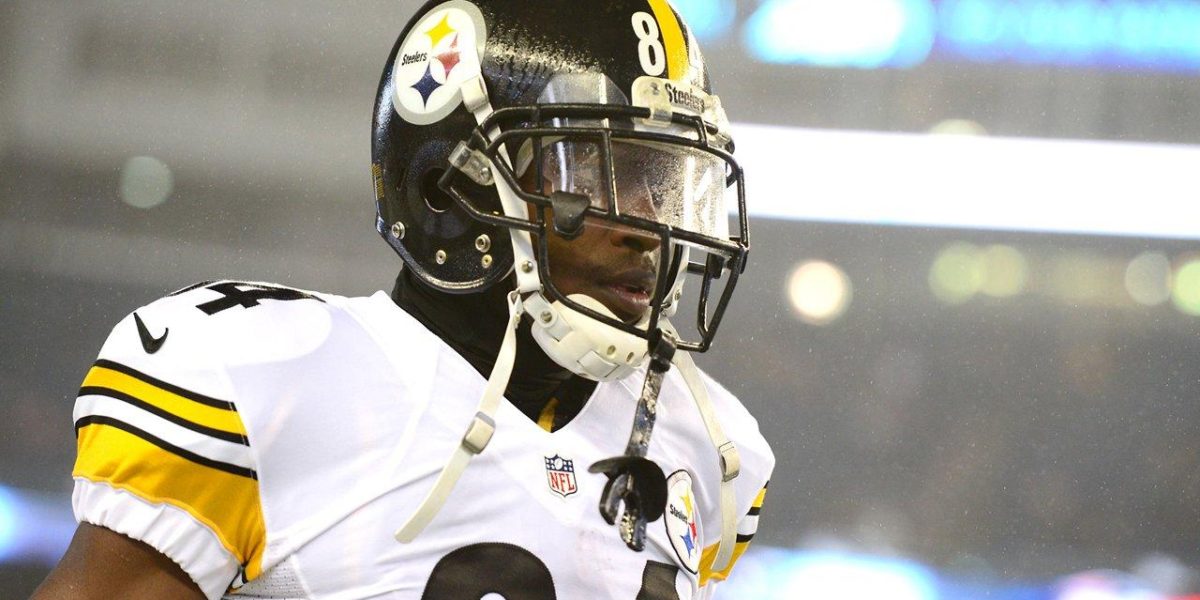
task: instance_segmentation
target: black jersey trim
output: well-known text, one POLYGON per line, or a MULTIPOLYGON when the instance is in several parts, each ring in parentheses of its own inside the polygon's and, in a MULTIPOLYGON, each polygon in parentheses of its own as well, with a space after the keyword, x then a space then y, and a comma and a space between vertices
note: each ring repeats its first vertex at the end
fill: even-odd
POLYGON ((182 288, 167 295, 167 297, 172 297, 180 295, 201 287, 214 283, 219 280, 204 280, 182 288))
POLYGON ((232 474, 258 480, 256 471, 244 467, 210 459, 174 445, 130 424, 105 416, 91 415, 82 417, 75 422, 76 436, 83 427, 94 424, 111 426, 136 436, 164 450, 201 465, 232 474))
POLYGON ((92 366, 105 368, 117 371, 169 392, 199 403, 212 407, 237 412, 236 407, 233 402, 217 399, 194 392, 169 383, 117 362, 106 359, 98 359, 92 366))
POLYGON ((761 506, 756 506, 750 508, 746 516, 758 516, 761 511, 761 506))
POLYGON ((742 544, 750 542, 753 538, 755 534, 738 534, 736 537, 736 543, 742 544))
POLYGON ((222 430, 195 423, 124 392, 105 387, 95 386, 84 386, 79 391, 79 396, 96 395, 110 398, 127 403, 180 426, 201 434, 218 439, 246 446, 250 445, 246 436, 240 433, 222 430))

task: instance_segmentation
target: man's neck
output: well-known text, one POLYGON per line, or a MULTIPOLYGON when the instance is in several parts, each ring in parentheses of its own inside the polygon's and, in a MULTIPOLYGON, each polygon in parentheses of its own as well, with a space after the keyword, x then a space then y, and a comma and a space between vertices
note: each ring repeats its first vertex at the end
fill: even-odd
MULTIPOLYGON (((397 278, 391 296, 394 302, 448 344, 465 359, 485 378, 490 376, 504 335, 507 319, 505 281, 488 290, 472 294, 449 294, 435 290, 417 281, 406 269, 397 278)), ((550 359, 531 336, 529 319, 525 317, 518 329, 516 358, 505 396, 524 414, 536 422, 552 397, 557 399, 553 420, 557 427, 563 425, 577 414, 595 389, 595 383, 576 376, 550 359)))

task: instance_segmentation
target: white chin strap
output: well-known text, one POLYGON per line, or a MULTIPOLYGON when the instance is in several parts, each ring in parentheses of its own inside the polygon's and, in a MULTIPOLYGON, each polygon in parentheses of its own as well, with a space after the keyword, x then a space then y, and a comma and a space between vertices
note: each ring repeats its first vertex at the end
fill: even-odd
POLYGON ((509 321, 497 358, 478 406, 476 414, 459 444, 442 470, 433 487, 410 518, 395 534, 395 538, 402 543, 409 543, 415 539, 440 510, 471 458, 482 452, 490 441, 495 431, 494 417, 510 378, 515 359, 516 341, 516 331, 523 309, 519 294, 515 291, 508 294, 509 321))
POLYGON ((724 433, 717 420, 705 386, 689 352, 676 352, 672 362, 678 369, 686 383, 693 398, 717 455, 722 477, 720 487, 721 535, 719 549, 711 568, 711 572, 721 572, 727 568, 732 557, 736 541, 738 519, 734 481, 740 473, 740 456, 734 444, 724 433))

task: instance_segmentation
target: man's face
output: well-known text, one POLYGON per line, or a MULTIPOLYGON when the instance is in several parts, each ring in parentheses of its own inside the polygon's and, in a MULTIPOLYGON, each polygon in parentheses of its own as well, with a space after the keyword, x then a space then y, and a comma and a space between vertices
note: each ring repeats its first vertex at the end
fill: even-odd
MULTIPOLYGON (((717 156, 681 145, 642 140, 613 140, 610 147, 614 198, 610 198, 608 167, 597 142, 583 137, 551 140, 543 147, 540 157, 529 157, 520 182, 523 188, 550 197, 555 190, 588 197, 592 207, 607 211, 613 205, 619 214, 721 239, 728 239, 728 216, 723 206, 729 166, 717 156), (541 159, 541 179, 531 163, 541 159)), ((601 219, 588 219, 579 237, 569 241, 551 232, 547 241, 549 256, 548 267, 551 283, 564 295, 583 293, 601 302, 626 323, 636 323, 650 311, 654 289, 660 273, 661 239, 643 230, 630 229, 601 219)))
POLYGON ((553 233, 547 239, 551 282, 564 295, 580 293, 596 298, 625 323, 634 323, 650 312, 651 300, 658 274, 660 240, 645 233, 621 227, 611 223, 588 219, 581 234, 575 239, 569 241, 553 233))
MULTIPOLYGON (((649 313, 660 261, 660 239, 647 233, 602 220, 588 217, 578 238, 568 240, 552 232, 547 239, 549 279, 562 295, 585 294, 601 302, 623 322, 636 323, 649 313)), ((628 175, 617 180, 628 184, 619 185, 618 192, 624 208, 642 207, 643 211, 653 211, 648 185, 631 184, 642 179, 642 174, 628 175)), ((529 169, 521 179, 522 188, 534 189, 535 169, 529 169)), ((542 181, 542 192, 548 195, 555 189, 552 181, 542 181)), ((547 208, 547 222, 553 222, 553 212, 547 208)))

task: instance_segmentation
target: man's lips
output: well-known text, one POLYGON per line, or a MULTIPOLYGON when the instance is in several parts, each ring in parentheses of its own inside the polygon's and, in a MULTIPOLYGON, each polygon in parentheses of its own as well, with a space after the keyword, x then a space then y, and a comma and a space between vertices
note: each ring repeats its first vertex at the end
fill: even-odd
POLYGON ((638 269, 633 269, 597 282, 598 299, 622 320, 628 323, 640 320, 649 311, 656 280, 654 272, 638 269))

